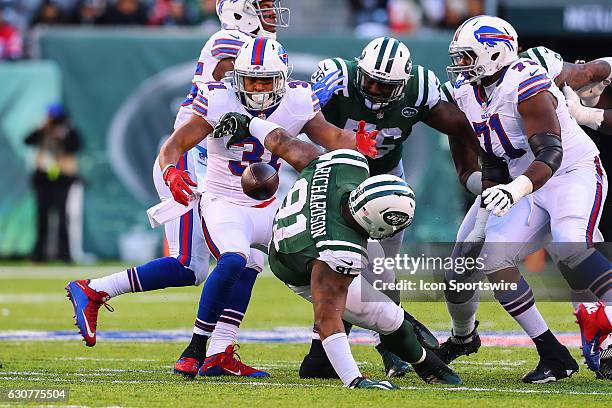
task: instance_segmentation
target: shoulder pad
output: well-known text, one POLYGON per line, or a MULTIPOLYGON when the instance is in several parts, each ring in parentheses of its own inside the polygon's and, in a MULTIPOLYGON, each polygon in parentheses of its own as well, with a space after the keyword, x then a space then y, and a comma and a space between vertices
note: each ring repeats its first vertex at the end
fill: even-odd
POLYGON ((232 88, 225 82, 207 82, 201 86, 195 99, 193 105, 194 113, 214 123, 225 113, 230 111, 234 111, 236 102, 236 97, 232 88))
POLYGON ((322 60, 318 63, 317 70, 311 75, 311 82, 314 83, 322 79, 326 76, 338 70, 340 70, 344 78, 343 83, 344 87, 341 92, 343 96, 348 97, 349 95, 348 85, 349 83, 349 77, 352 75, 349 71, 349 67, 350 61, 345 60, 341 58, 331 58, 329 59, 322 60))
POLYGON ((545 69, 540 64, 530 59, 522 58, 509 66, 505 76, 504 82, 508 81, 506 85, 511 92, 516 92, 517 96, 517 100, 519 103, 539 93, 548 89, 552 86, 552 82, 549 77, 545 69))
POLYGON ((308 82, 296 80, 287 81, 287 90, 284 97, 287 108, 298 119, 310 119, 320 111, 320 106, 318 97, 313 92, 311 86, 308 82))
POLYGON ((251 38, 250 36, 237 30, 220 30, 211 36, 207 43, 210 47, 210 51, 212 56, 219 60, 227 58, 236 58, 238 51, 247 40, 251 38))
POLYGON ((545 68, 548 71, 549 75, 552 79, 556 78, 560 73, 563 67, 563 59, 561 55, 543 46, 539 46, 531 48, 520 54, 521 57, 528 58, 537 62, 545 68))

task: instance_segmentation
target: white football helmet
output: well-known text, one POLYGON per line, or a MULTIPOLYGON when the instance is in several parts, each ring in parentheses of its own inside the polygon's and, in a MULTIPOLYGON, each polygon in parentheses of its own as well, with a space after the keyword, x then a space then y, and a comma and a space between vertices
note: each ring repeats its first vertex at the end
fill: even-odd
POLYGON ((408 227, 413 221, 416 205, 414 192, 404 180, 396 176, 386 174, 371 177, 362 182, 357 188, 350 193, 348 204, 352 215, 359 225, 365 229, 370 237, 374 239, 381 239, 389 237, 408 227))
POLYGON ((266 21, 266 25, 283 28, 289 26, 290 9, 281 6, 281 0, 268 0, 273 3, 272 7, 260 8, 260 3, 267 0, 216 0, 216 11, 219 18, 224 29, 236 29, 242 32, 274 39, 276 38, 276 32, 267 31, 262 24, 264 17, 274 13, 277 21, 273 22, 266 21))
POLYGON ((466 83, 479 82, 481 78, 493 75, 514 61, 518 59, 518 44, 516 31, 510 24, 501 18, 483 15, 470 18, 463 23, 456 31, 449 47, 449 52, 451 60, 451 65, 447 69, 450 81, 454 85, 459 77, 466 83))
POLYGON ((386 37, 379 37, 367 44, 358 60, 356 79, 356 85, 365 100, 366 108, 376 111, 384 108, 403 97, 406 84, 411 77, 412 62, 409 48, 397 39, 386 37), (371 79, 377 82, 381 91, 386 91, 384 95, 374 95, 369 92, 366 86, 366 79, 371 79))
POLYGON ((253 111, 263 111, 279 104, 286 91, 286 82, 289 75, 289 69, 287 52, 281 44, 273 39, 258 37, 244 43, 239 51, 234 63, 234 87, 241 102, 246 109, 253 111), (249 91, 245 88, 245 77, 256 78, 272 78, 272 90, 264 92, 249 91))

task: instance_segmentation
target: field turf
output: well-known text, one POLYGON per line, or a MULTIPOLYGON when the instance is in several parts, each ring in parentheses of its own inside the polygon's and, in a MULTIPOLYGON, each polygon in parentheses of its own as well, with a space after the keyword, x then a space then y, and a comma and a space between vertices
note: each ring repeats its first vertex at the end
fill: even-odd
MULTIPOLYGON (((395 381, 402 389, 396 392, 347 390, 337 381, 299 380, 296 370, 308 346, 304 343, 244 343, 239 353, 244 361, 272 373, 270 378, 253 381, 242 378, 224 378, 189 381, 172 375, 172 365, 184 346, 183 342, 101 341, 93 348, 86 348, 80 341, 46 341, 12 340, 0 342, 0 390, 11 388, 69 388, 69 400, 51 404, 79 406, 250 406, 301 406, 374 407, 412 405, 420 407, 506 406, 511 407, 537 406, 542 407, 610 406, 612 399, 612 381, 597 381, 584 365, 572 379, 549 385, 524 385, 519 378, 537 364, 535 349, 523 347, 482 347, 478 354, 458 360, 453 366, 465 383, 459 387, 427 386, 413 374, 395 381)), ((62 288, 68 280, 114 272, 122 267, 80 268, 4 267, 0 267, 0 334, 17 331, 72 330, 72 308, 62 288)), ((98 330, 189 330, 193 321, 200 288, 179 288, 145 294, 129 294, 113 300, 114 314, 102 309, 98 330)), ((276 327, 308 327, 311 322, 311 307, 270 275, 258 279, 249 311, 242 327, 246 329, 270 329, 276 327)), ((404 304, 406 308, 434 330, 446 331, 449 324, 445 304, 439 303, 404 304)), ((479 315, 482 331, 519 331, 517 326, 496 303, 482 303, 479 315)), ((539 308, 554 331, 576 331, 570 305, 562 303, 540 303, 539 308)), ((353 345, 353 353, 363 372, 374 378, 380 378, 382 373, 379 355, 371 346, 353 345)), ((572 353, 580 361, 579 349, 572 349, 572 353)), ((12 403, 0 400, 0 407, 12 403)))

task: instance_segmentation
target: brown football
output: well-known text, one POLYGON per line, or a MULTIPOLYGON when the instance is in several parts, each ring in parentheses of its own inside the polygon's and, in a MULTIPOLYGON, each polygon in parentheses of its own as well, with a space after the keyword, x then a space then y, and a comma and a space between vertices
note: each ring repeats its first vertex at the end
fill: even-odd
POLYGON ((270 198, 276 193, 279 183, 279 178, 277 172, 271 165, 261 162, 251 164, 243 171, 241 178, 241 185, 245 194, 250 197, 257 200, 266 200, 270 198))

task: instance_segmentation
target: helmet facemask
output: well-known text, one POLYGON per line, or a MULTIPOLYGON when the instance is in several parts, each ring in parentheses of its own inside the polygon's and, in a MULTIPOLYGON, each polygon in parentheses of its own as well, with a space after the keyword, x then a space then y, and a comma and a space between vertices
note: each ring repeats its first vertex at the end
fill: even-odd
POLYGON ((403 97, 407 80, 394 80, 377 78, 367 72, 362 68, 358 66, 356 76, 356 84, 360 93, 365 99, 365 104, 368 109, 375 111, 381 110, 386 108, 403 97), (375 81, 381 91, 381 94, 377 95, 370 94, 366 85, 370 81, 375 81))
POLYGON ((286 80, 285 73, 281 72, 267 72, 245 71, 234 69, 234 83, 235 89, 238 94, 242 104, 249 110, 262 111, 277 106, 281 101, 286 91, 286 80), (261 92, 247 90, 246 78, 271 78, 272 82, 272 90, 261 92))
POLYGON ((285 28, 289 26, 290 14, 290 9, 281 5, 281 0, 273 0, 273 7, 261 7, 260 4, 264 1, 257 0, 253 1, 247 1, 244 5, 244 13, 257 17, 259 29, 252 34, 260 35, 269 38, 276 39, 276 31, 267 31, 263 25, 278 28, 285 28))
POLYGON ((451 60, 451 65, 447 67, 448 78, 453 86, 460 80, 469 83, 471 83, 479 80, 486 75, 484 67, 478 65, 478 57, 472 49, 468 47, 458 47, 450 45, 449 52, 451 60))

